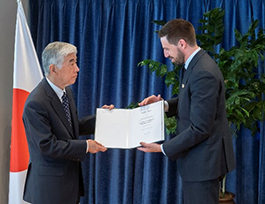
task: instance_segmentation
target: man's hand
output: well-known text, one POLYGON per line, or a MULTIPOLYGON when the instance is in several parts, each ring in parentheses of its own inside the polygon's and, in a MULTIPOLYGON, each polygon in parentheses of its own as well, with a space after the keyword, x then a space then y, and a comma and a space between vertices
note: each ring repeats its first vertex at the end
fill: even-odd
POLYGON ((103 146, 103 145, 98 142, 94 140, 89 140, 91 139, 87 140, 88 146, 88 152, 93 153, 93 154, 99 152, 99 151, 104 152, 108 149, 107 148, 103 146))
POLYGON ((159 144, 153 143, 149 143, 141 142, 140 145, 141 143, 142 147, 138 147, 137 149, 144 152, 162 152, 161 147, 161 145, 159 144))
POLYGON ((112 104, 110 105, 106 105, 102 106, 103 109, 107 109, 111 110, 115 108, 116 107, 112 104))
POLYGON ((162 100, 162 98, 160 94, 157 96, 153 95, 146 98, 141 102, 140 101, 139 106, 142 106, 147 105, 152 103, 157 102, 161 100, 162 100))

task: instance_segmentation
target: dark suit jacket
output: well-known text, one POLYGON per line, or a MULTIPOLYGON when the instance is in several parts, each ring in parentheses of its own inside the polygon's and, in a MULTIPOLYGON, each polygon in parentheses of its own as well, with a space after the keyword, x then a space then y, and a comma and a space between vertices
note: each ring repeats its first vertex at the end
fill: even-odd
POLYGON ((56 94, 50 86, 45 78, 44 78, 30 94, 25 104, 23 115, 23 119, 29 148, 30 158, 24 192, 24 199, 29 202, 36 204, 44 203, 49 204, 69 203, 70 204, 77 203, 79 196, 84 194, 84 190, 80 160, 84 160, 85 158, 87 145, 85 140, 78 140, 79 134, 91 134, 94 132, 95 120, 95 116, 87 117, 80 121, 78 119, 77 112, 72 93, 69 87, 65 88, 68 96, 71 110, 73 129, 69 125, 61 102, 56 94))
POLYGON ((177 159, 179 172, 184 181, 199 181, 215 179, 235 168, 235 163, 232 142, 231 132, 228 124, 225 105, 225 88, 222 73, 215 62, 204 50, 200 50, 191 61, 180 84, 180 89, 178 98, 174 98, 168 101, 169 105, 169 109, 168 116, 177 116, 177 135, 170 140, 165 142, 163 146, 166 155, 173 160, 177 159))

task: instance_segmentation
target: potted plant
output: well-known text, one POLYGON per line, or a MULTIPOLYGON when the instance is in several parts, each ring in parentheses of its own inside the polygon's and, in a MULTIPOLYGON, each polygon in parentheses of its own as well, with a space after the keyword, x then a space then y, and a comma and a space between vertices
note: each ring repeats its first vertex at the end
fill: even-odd
MULTIPOLYGON (((224 27, 223 19, 225 12, 220 8, 216 8, 206 12, 203 17, 199 22, 203 25, 197 29, 202 33, 197 35, 198 45, 208 52, 216 62, 223 73, 226 89, 226 110, 229 123, 235 134, 242 127, 249 128, 254 136, 259 129, 258 122, 264 120, 265 101, 261 98, 265 91, 265 78, 264 74, 260 74, 257 69, 260 62, 264 61, 265 41, 265 35, 262 28, 256 33, 258 24, 258 20, 253 20, 247 32, 243 35, 236 29, 234 29, 236 39, 239 43, 226 51, 222 46, 224 27)), ((147 59, 140 62, 138 66, 143 66, 147 65, 151 72, 156 72, 157 76, 164 77, 167 86, 173 85, 173 95, 178 93, 178 89, 179 85, 178 80, 180 67, 174 67, 173 71, 168 70, 167 66, 151 59, 147 59)), ((176 121, 171 118, 165 118, 165 123, 168 133, 174 133, 176 126, 176 121)), ((220 203, 232 203, 229 201, 222 202, 222 198, 226 198, 225 189, 225 177, 220 184, 220 203)), ((161 25, 166 24, 162 21, 155 21, 153 22, 161 25)), ((233 194, 228 194, 229 197, 233 198, 233 194)))

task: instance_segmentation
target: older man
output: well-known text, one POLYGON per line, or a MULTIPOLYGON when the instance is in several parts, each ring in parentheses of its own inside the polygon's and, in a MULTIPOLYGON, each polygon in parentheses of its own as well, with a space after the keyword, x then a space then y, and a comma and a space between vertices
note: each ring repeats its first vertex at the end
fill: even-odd
MULTIPOLYGON (((95 120, 95 116, 88 116, 79 121, 72 92, 69 86, 75 83, 79 70, 77 63, 77 51, 76 47, 68 43, 60 42, 54 42, 47 45, 42 54, 42 60, 45 77, 30 94, 25 104, 23 115, 23 119, 29 148, 30 158, 25 186, 24 193, 24 200, 36 204, 74 204, 79 203, 80 196, 84 195, 84 191, 81 165, 80 161, 85 159, 86 153, 106 152, 106 148, 94 140, 78 140, 78 135, 90 134, 94 133, 95 120)), ((112 106, 103 106, 106 108, 112 109, 112 106)))

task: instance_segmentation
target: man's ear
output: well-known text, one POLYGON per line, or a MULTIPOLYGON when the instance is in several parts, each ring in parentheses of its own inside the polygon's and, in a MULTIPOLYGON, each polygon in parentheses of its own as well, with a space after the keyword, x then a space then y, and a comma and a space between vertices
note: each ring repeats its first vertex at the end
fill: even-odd
POLYGON ((50 74, 54 75, 52 74, 55 74, 57 75, 57 70, 55 65, 53 64, 52 64, 49 66, 50 74))
POLYGON ((184 39, 180 39, 179 42, 179 44, 180 48, 185 49, 187 46, 187 44, 185 40, 184 39))

